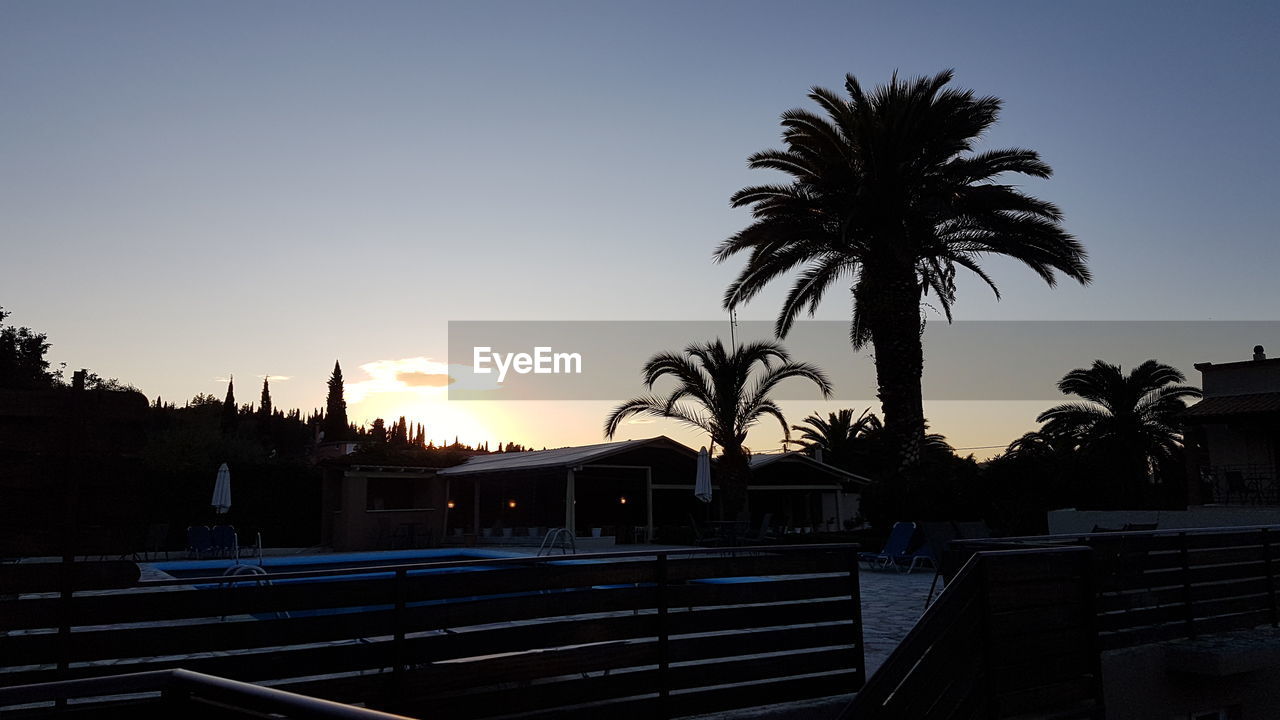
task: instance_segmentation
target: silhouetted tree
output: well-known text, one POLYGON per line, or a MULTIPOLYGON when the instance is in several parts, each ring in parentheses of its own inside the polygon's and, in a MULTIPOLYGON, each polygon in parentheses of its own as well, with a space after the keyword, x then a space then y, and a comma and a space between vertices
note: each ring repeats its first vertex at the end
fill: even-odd
POLYGON ((260 416, 265 419, 269 419, 273 413, 273 407, 269 389, 269 378, 264 377, 263 386, 261 394, 260 403, 258 411, 260 416))
POLYGON ((801 312, 814 313, 829 287, 849 281, 854 303, 850 337, 855 349, 872 344, 886 434, 897 458, 895 474, 912 474, 918 462, 924 431, 922 396, 922 301, 931 292, 949 321, 958 267, 972 271, 1000 295, 979 261, 986 255, 1004 255, 1024 263, 1053 286, 1059 273, 1087 284, 1090 278, 1084 248, 1061 228, 1062 213, 1056 206, 995 181, 1006 172, 1044 178, 1052 172, 1033 150, 1011 149, 972 153, 973 144, 996 122, 1002 101, 947 87, 954 74, 947 70, 932 77, 891 81, 868 94, 851 74, 845 77, 848 100, 829 90, 813 87, 809 96, 824 114, 797 109, 782 114, 784 149, 759 152, 749 158, 750 167, 787 173, 790 184, 746 187, 731 197, 733 207, 752 207, 755 222, 720 245, 715 255, 718 262, 746 252, 749 261, 725 293, 724 305, 731 309, 750 300, 775 278, 800 270, 778 316, 775 333, 782 339, 801 312))
POLYGON ((722 507, 727 513, 734 514, 747 508, 747 484, 749 477, 749 451, 744 445, 748 430, 765 416, 772 416, 781 423, 784 434, 789 438, 789 429, 781 409, 769 396, 778 384, 787 378, 805 378, 817 384, 824 397, 830 395, 831 385, 824 373, 814 365, 793 361, 780 345, 770 342, 759 342, 742 345, 729 352, 719 339, 712 342, 691 344, 681 353, 659 353, 646 361, 642 373, 649 390, 663 376, 672 376, 678 384, 666 398, 651 394, 629 400, 615 409, 605 421, 605 436, 612 438, 623 420, 636 414, 673 419, 707 433, 713 443, 721 446, 720 481, 724 499, 722 507))
POLYGON ((388 439, 384 420, 381 418, 376 418, 372 423, 369 433, 370 439, 376 444, 385 444, 388 439))
POLYGON ((0 388, 23 389, 34 389, 51 387, 60 383, 60 372, 50 370, 50 364, 45 356, 50 346, 46 334, 35 332, 27 327, 6 326, 2 322, 12 314, 0 308, 0 388))
POLYGON ((233 376, 229 380, 227 392, 223 404, 220 426, 223 433, 228 433, 233 431, 236 427, 238 423, 238 410, 235 402, 233 384, 233 376))
POLYGON ((1057 385, 1064 394, 1077 396, 1083 400, 1051 407, 1036 418, 1044 424, 1041 432, 1047 436, 1070 437, 1083 450, 1097 457, 1106 458, 1119 486, 1120 503, 1134 507, 1142 502, 1143 487, 1153 479, 1156 469, 1182 450, 1182 438, 1177 417, 1186 407, 1186 399, 1201 397, 1200 389, 1182 384, 1186 377, 1178 370, 1153 359, 1146 361, 1126 374, 1120 366, 1096 360, 1090 368, 1078 368, 1067 373, 1057 385))
MULTIPOLYGON (((831 413, 824 419, 815 414, 805 418, 800 425, 791 426, 792 430, 800 431, 801 445, 811 451, 818 447, 822 449, 824 462, 853 472, 860 458, 864 465, 869 453, 868 434, 881 428, 879 418, 867 408, 855 420, 852 409, 844 409, 831 413)), ((867 472, 864 466, 861 472, 867 472)))
POLYGON ((322 428, 325 441, 338 441, 348 439, 350 432, 350 428, 347 417, 342 371, 339 363, 335 361, 334 370, 328 382, 328 392, 322 428))

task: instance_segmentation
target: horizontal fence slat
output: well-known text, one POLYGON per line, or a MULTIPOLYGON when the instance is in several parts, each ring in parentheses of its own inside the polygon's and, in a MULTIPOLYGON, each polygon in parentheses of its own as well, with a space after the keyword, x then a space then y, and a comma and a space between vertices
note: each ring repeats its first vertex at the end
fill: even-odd
POLYGON ((310 573, 294 577, 256 576, 226 583, 167 581, 104 594, 78 594, 67 603, 50 596, 0 600, 0 630, 17 631, 0 638, 0 655, 23 662, 0 670, 0 684, 10 684, 182 667, 338 700, 404 709, 394 701, 402 690, 426 704, 434 718, 444 709, 461 718, 516 712, 554 712, 570 703, 654 709, 660 647, 667 647, 673 697, 712 709, 740 706, 743 697, 776 703, 790 697, 853 691, 864 676, 855 564, 848 546, 796 550, 759 549, 729 557, 674 553, 667 559, 666 616, 659 626, 655 555, 612 558, 483 561, 483 569, 416 567, 400 582, 388 569, 326 578, 310 573), (69 607, 74 625, 67 642, 45 629, 55 627, 69 607), (73 663, 61 672, 52 667, 59 659, 73 663), (395 610, 398 592, 406 606, 395 610), (671 638, 660 644, 660 629, 671 638))
POLYGON ((674 609, 668 614, 668 626, 671 636, 702 632, 805 623, 817 623, 843 620, 851 623, 858 609, 851 599, 804 600, 765 605, 754 605, 742 607, 725 606, 701 607, 692 610, 674 609))
POLYGON ((832 624, 806 627, 794 627, 675 638, 669 641, 671 662, 683 662, 761 653, 851 644, 852 624, 832 624))
POLYGON ((668 587, 668 602, 671 607, 686 607, 724 605, 737 605, 835 597, 849 597, 849 583, 847 575, 789 580, 765 580, 757 582, 725 583, 693 583, 668 587))
POLYGON ((633 667, 656 666, 659 660, 657 642, 618 641, 587 646, 536 651, 470 661, 449 661, 419 667, 406 675, 406 682, 418 688, 437 688, 482 687, 583 673, 607 671, 633 667))

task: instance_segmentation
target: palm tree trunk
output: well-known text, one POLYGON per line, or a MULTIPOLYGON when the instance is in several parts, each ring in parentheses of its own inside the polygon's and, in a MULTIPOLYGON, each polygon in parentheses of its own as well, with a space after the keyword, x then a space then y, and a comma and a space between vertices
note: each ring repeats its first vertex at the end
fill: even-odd
POLYGON ((920 292, 913 273, 901 273, 897 280, 881 284, 873 297, 860 300, 861 307, 872 309, 867 313, 875 355, 878 391, 884 419, 884 430, 893 458, 895 476, 910 477, 919 463, 925 424, 922 402, 923 351, 921 333, 920 292))
POLYGON ((734 448, 724 447, 719 462, 719 482, 722 500, 721 508, 727 518, 733 519, 741 512, 745 512, 749 510, 747 485, 750 477, 749 459, 741 447, 734 448))

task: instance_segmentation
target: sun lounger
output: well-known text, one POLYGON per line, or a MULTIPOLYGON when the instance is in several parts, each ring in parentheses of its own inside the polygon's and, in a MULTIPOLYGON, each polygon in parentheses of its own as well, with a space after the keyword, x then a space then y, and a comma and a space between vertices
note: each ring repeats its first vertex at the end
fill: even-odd
POLYGON ((188 555, 198 559, 212 554, 213 546, 211 531, 207 526, 189 526, 187 529, 187 535, 188 555))
POLYGON ((886 543, 879 553, 859 553, 859 560, 867 564, 868 569, 882 570, 891 567, 900 569, 899 562, 905 559, 909 564, 911 555, 911 548, 918 528, 914 522, 898 522, 893 527, 886 543))
POLYGON ((234 527, 229 525, 218 525, 213 528, 211 533, 212 549, 216 555, 232 558, 238 558, 238 537, 234 527))

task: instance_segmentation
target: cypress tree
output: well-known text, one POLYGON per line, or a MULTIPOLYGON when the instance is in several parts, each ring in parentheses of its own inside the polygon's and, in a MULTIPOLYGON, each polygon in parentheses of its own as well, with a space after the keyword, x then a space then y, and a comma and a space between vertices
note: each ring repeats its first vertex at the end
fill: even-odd
POLYGON ((334 370, 328 382, 328 394, 322 428, 325 442, 338 441, 348 439, 350 429, 346 412, 346 405, 344 397, 344 388, 342 372, 339 363, 335 361, 334 370))
POLYGON ((272 415, 273 409, 272 402, 269 390, 268 378, 264 377, 263 388, 262 388, 259 411, 262 417, 268 418, 272 415))
POLYGON ((233 385, 234 381, 233 376, 229 378, 227 394, 223 403, 221 421, 221 430, 225 433, 233 431, 238 422, 238 410, 235 402, 233 385))

